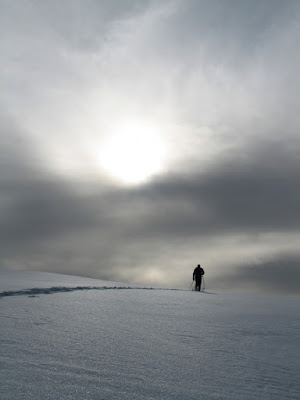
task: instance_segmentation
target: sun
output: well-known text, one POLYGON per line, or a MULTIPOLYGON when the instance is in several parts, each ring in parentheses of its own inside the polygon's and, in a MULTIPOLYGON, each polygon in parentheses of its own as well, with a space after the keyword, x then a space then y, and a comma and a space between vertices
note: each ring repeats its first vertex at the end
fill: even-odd
POLYGON ((135 184, 143 182, 161 170, 163 166, 165 155, 165 146, 157 128, 144 124, 125 124, 115 129, 104 144, 101 151, 100 158, 100 162, 107 173, 125 183, 131 184, 135 184))

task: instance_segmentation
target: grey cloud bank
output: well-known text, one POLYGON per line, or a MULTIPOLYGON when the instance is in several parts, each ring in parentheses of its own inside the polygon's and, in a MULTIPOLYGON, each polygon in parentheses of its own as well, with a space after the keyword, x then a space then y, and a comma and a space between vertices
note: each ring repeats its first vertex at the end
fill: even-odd
POLYGON ((4 61, 1 66, 1 137, 0 216, 1 267, 36 269, 116 280, 189 287, 193 267, 200 262, 207 272, 207 283, 214 287, 277 291, 296 293, 295 283, 299 277, 300 201, 299 77, 299 36, 300 6, 297 1, 225 2, 204 1, 136 2, 79 2, 69 3, 27 1, 23 4, 2 3, 0 52, 4 61), (97 154, 110 130, 111 123, 128 118, 155 122, 159 126, 168 148, 165 169, 147 181, 135 186, 119 185, 97 165, 97 154))

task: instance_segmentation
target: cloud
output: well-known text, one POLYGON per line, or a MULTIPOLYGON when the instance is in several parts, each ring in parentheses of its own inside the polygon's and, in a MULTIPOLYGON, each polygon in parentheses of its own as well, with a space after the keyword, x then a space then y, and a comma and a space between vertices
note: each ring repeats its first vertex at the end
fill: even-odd
POLYGON ((13 157, 9 160, 20 160, 14 166, 14 175, 7 169, 7 178, 2 185, 2 194, 10 200, 2 207, 3 214, 0 235, 5 265, 13 263, 28 267, 109 279, 183 286, 195 261, 201 258, 217 288, 221 281, 224 268, 229 272, 246 257, 255 264, 258 256, 273 255, 288 249, 298 252, 296 242, 288 238, 291 232, 298 238, 299 225, 298 208, 300 195, 297 183, 299 179, 299 163, 295 149, 275 142, 273 146, 256 143, 253 149, 247 148, 247 154, 239 153, 235 159, 226 157, 205 173, 194 173, 160 177, 142 186, 121 188, 108 186, 92 181, 67 180, 43 169, 39 171, 34 163, 28 165, 25 150, 22 158, 13 157))
POLYGON ((225 231, 229 229, 233 231, 253 230, 264 231, 299 229, 300 223, 297 210, 300 198, 300 194, 297 183, 299 179, 299 162, 297 151, 282 143, 264 143, 260 146, 258 142, 252 150, 248 147, 246 154, 238 153, 236 159, 234 154, 229 155, 213 169, 203 174, 202 173, 179 176, 168 176, 148 186, 136 189, 137 195, 146 206, 149 198, 156 206, 151 217, 152 224, 157 223, 157 231, 163 232, 164 228, 171 236, 177 233, 184 235, 188 232, 202 233, 214 231, 225 231), (166 224, 168 215, 171 223, 166 224))
POLYGON ((299 267, 300 259, 299 255, 283 254, 269 261, 261 260, 259 264, 255 265, 245 265, 235 269, 233 273, 222 278, 219 278, 219 285, 226 289, 231 288, 235 290, 245 290, 264 291, 278 293, 299 294, 299 285, 300 271, 299 267))
POLYGON ((0 69, 1 148, 4 156, 1 160, 0 240, 3 251, 1 265, 19 266, 119 280, 145 281, 158 284, 181 285, 198 262, 204 263, 216 287, 224 272, 228 274, 246 258, 255 264, 258 257, 277 257, 281 254, 298 254, 299 222, 299 85, 298 72, 300 67, 298 22, 300 10, 299 1, 280 1, 240 2, 196 1, 148 1, 74 2, 65 5, 55 1, 36 3, 29 1, 16 5, 2 4, 0 52, 3 58, 0 69), (159 127, 167 149, 167 160, 163 172, 140 186, 119 186, 101 168, 98 157, 104 141, 110 134, 114 126, 128 120, 144 121, 159 127))

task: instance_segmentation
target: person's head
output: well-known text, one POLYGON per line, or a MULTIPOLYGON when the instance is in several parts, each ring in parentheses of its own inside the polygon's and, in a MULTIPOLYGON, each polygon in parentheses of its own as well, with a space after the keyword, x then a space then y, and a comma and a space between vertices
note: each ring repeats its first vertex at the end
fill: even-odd
POLYGON ((200 268, 200 264, 198 264, 197 267, 200 268))

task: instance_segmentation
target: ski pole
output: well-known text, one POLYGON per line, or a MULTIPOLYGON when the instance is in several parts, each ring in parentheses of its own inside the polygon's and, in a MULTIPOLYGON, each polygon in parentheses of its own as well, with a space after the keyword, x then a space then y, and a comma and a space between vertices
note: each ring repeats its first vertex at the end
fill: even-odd
POLYGON ((205 288, 205 281, 203 276, 203 289, 202 289, 204 292, 205 288))
POLYGON ((189 290, 191 290, 192 286, 194 282, 193 280, 190 286, 189 290))

